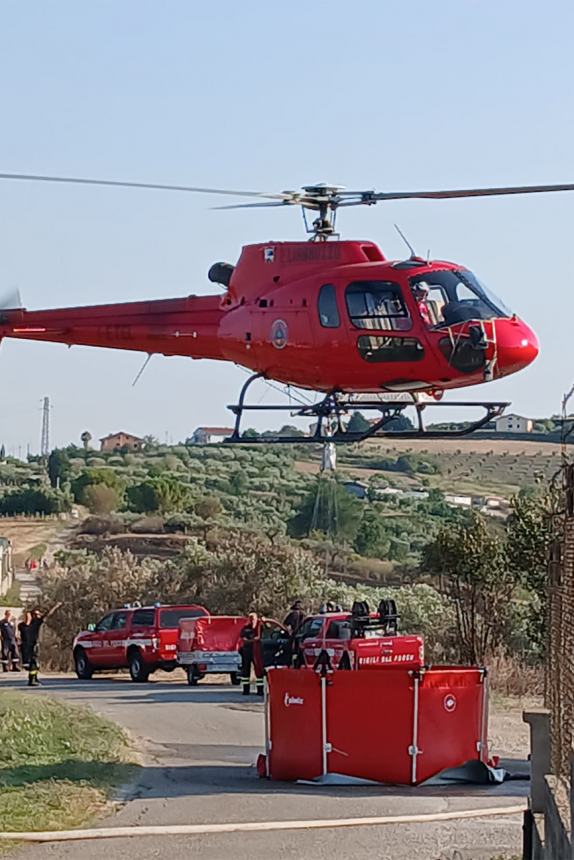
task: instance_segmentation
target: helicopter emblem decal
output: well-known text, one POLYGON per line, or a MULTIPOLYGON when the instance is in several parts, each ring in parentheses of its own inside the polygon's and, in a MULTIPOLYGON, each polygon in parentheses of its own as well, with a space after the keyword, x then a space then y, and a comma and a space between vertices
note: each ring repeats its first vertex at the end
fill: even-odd
POLYGON ((286 346, 288 338, 288 330, 287 325, 283 320, 279 319, 273 322, 271 329, 271 343, 278 349, 282 349, 286 346))

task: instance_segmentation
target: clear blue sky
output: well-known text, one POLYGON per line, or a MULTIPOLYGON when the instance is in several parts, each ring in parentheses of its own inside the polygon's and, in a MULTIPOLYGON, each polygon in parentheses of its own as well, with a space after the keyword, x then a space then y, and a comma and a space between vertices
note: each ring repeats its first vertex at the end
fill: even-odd
MULTIPOLYGON (((152 2, 148 0, 53 0, 49 3, 5 0, 0 5, 0 171, 38 172, 278 190, 317 181, 384 190, 574 181, 574 4, 567 2, 439 0, 342 0, 278 3, 228 0, 152 2)), ((142 192, 4 183, 0 187, 0 269, 3 288, 19 287, 28 308, 210 292, 205 273, 215 259, 235 260, 244 242, 303 237, 298 210, 212 212, 208 198, 142 192)), ((392 225, 396 220, 421 252, 467 264, 537 330, 543 351, 535 365, 516 377, 475 390, 477 396, 513 400, 513 410, 530 415, 551 414, 574 379, 570 348, 574 318, 574 195, 443 202, 400 202, 340 213, 344 236, 375 239, 390 257, 405 253, 392 225)), ((53 443, 75 442, 86 427, 96 437, 118 429, 180 440, 199 424, 228 424, 225 404, 234 401, 245 374, 231 365, 155 357, 135 390, 130 384, 142 363, 141 355, 5 341, 0 350, 0 439, 10 448, 39 446, 41 397, 52 397, 53 443)))

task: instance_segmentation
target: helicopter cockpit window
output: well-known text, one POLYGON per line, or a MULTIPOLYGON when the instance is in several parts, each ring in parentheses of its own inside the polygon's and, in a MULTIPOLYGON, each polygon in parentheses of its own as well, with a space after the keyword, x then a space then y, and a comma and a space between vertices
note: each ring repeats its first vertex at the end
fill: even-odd
POLYGON ((403 300, 400 288, 396 283, 384 281, 354 281, 346 288, 346 300, 348 313, 353 325, 358 328, 391 331, 404 331, 411 328, 411 320, 403 300))
POLYGON ((340 319, 336 296, 335 286, 331 284, 324 284, 319 291, 318 304, 318 310, 320 323, 322 327, 331 328, 337 328, 340 324, 340 319))
POLYGON ((512 316, 511 311, 484 286, 473 273, 467 270, 442 270, 419 275, 410 279, 410 285, 422 318, 430 328, 439 327, 469 320, 483 320, 512 316))

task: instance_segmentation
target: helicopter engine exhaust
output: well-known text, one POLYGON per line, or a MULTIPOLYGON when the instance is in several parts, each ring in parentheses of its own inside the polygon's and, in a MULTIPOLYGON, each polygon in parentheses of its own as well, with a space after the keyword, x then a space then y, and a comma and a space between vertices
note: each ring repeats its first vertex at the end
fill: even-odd
POLYGON ((228 288, 235 268, 233 265, 225 262, 215 262, 210 268, 208 272, 208 280, 212 282, 228 288))

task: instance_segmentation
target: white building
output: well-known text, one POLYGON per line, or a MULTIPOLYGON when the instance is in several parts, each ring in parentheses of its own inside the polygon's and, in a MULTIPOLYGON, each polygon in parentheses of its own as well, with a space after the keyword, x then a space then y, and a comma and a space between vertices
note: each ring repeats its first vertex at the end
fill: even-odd
POLYGON ((12 546, 8 539, 0 537, 0 595, 5 595, 12 583, 13 579, 12 546))
POLYGON ((533 421, 525 417, 515 414, 510 413, 501 416, 495 419, 496 432, 524 434, 532 432, 533 426, 533 421))
POLYGON ((445 494, 444 499, 446 503, 453 506, 466 507, 470 508, 472 505, 472 497, 468 495, 445 494))
POLYGON ((192 440, 194 444, 211 444, 220 443, 233 434, 234 430, 233 428, 212 427, 199 427, 192 433, 192 440))

